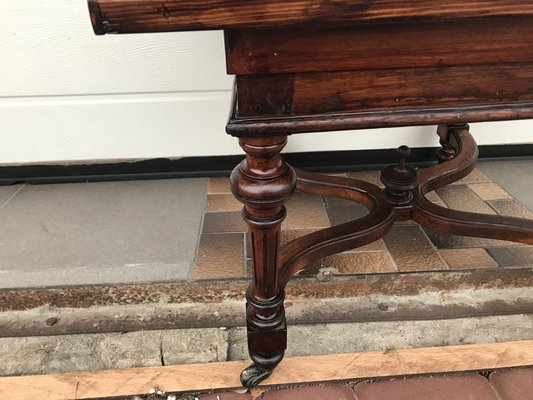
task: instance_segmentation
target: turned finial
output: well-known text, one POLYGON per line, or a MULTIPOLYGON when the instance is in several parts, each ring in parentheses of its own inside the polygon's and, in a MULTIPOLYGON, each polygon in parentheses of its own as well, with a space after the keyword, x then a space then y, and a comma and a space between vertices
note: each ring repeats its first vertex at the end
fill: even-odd
POLYGON ((399 169, 401 170, 405 170, 405 165, 406 159, 410 156, 411 152, 410 148, 405 145, 401 145, 397 150, 397 154, 398 154, 400 159, 399 162, 399 169))
POLYGON ((396 150, 399 157, 399 163, 384 168, 381 173, 381 180, 385 186, 385 188, 382 193, 384 199, 388 202, 394 205, 408 205, 413 199, 413 195, 411 191, 418 185, 418 174, 417 170, 405 164, 411 152, 409 146, 402 145, 396 150))

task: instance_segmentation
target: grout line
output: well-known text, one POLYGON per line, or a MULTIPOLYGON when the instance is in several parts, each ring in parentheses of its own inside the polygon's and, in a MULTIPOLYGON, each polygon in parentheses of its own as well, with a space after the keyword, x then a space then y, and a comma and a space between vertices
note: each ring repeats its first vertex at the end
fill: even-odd
POLYGON ((18 190, 17 190, 7 199, 0 205, 0 209, 4 207, 6 205, 27 185, 25 182, 24 184, 22 184, 18 190))

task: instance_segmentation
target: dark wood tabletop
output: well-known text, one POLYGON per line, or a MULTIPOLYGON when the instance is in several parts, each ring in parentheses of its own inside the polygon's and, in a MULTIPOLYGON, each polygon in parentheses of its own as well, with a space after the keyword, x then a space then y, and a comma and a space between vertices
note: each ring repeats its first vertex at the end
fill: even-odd
POLYGON ((479 0, 475 1, 443 0, 437 2, 432 0, 311 0, 301 1, 259 0, 89 0, 94 31, 98 33, 130 33, 217 29, 225 30, 227 72, 236 75, 234 110, 226 131, 235 136, 285 134, 350 129, 431 124, 449 121, 456 123, 533 118, 533 4, 525 0, 479 0))
POLYGON ((533 15, 533 7, 529 0, 479 0, 475 1, 451 0, 297 0, 289 1, 277 0, 89 0, 96 33, 132 33, 241 28, 298 25, 349 24, 365 22, 376 22, 423 19, 442 19, 501 16, 533 15))

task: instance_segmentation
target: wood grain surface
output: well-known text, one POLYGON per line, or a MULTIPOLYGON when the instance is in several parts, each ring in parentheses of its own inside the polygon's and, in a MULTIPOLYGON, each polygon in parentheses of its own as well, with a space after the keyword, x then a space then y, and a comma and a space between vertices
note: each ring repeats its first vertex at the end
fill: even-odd
POLYGON ((325 113, 354 111, 361 112, 380 112, 381 117, 385 117, 384 111, 445 107, 454 106, 460 111, 462 106, 485 106, 533 101, 533 63, 517 63, 513 64, 489 64, 446 67, 400 68, 330 72, 269 75, 251 75, 237 76, 238 117, 295 116, 317 115, 325 113))
POLYGON ((248 74, 315 72, 408 67, 439 67, 488 63, 492 64, 533 61, 533 47, 530 42, 533 35, 533 17, 524 16, 509 18, 477 18, 466 21, 461 19, 451 20, 445 23, 425 22, 407 23, 359 24, 343 27, 300 27, 269 29, 251 29, 229 30, 226 34, 228 72, 235 75, 248 74))
POLYGON ((95 32, 99 34, 110 33, 130 33, 190 30, 223 29, 241 27, 258 27, 301 24, 342 23, 351 23, 357 21, 375 21, 429 18, 455 18, 489 16, 533 15, 533 9, 529 0, 509 0, 503 1, 483 0, 472 2, 466 2, 459 0, 444 0, 437 2, 430 0, 339 0, 335 1, 323 0, 297 0, 293 1, 277 0, 144 0, 89 0, 92 21, 95 32))
MULTIPOLYGON (((481 370, 533 365, 533 341, 517 341, 511 342, 413 349, 392 350, 384 352, 374 352, 287 358, 281 363, 267 382, 270 385, 309 382, 434 373, 444 373, 481 370)), ((250 361, 235 361, 220 363, 203 364, 73 373, 66 374, 0 378, 0 398, 12 400, 42 399, 53 400, 80 399, 147 394, 150 389, 155 388, 169 392, 240 388, 238 377, 241 370, 248 365, 250 361)))

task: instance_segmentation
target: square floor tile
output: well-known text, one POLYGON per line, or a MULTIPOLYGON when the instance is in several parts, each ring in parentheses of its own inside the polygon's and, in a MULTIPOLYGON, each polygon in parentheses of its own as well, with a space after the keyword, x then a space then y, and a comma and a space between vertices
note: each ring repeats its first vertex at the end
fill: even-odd
POLYGON ((421 228, 416 225, 396 225, 384 238, 385 243, 391 254, 397 266, 399 271, 432 270, 445 270, 449 268, 441 258, 432 244, 421 228))
POLYGON ((206 179, 175 179, 165 180, 38 185, 27 185, 9 202, 0 209, 0 269, 2 276, 0 286, 6 287, 116 283, 150 282, 187 279, 194 260, 206 192, 206 179))
POLYGON ((498 267, 498 263, 489 255, 485 249, 479 248, 472 248, 470 249, 458 249, 440 250, 439 253, 442 258, 448 265, 452 269, 491 268, 498 267))
POLYGON ((244 271, 244 255, 243 251, 244 245, 244 234, 240 233, 222 233, 218 234, 202 234, 200 240, 196 262, 193 274, 193 279, 197 280, 210 279, 237 278, 243 277, 244 271))

